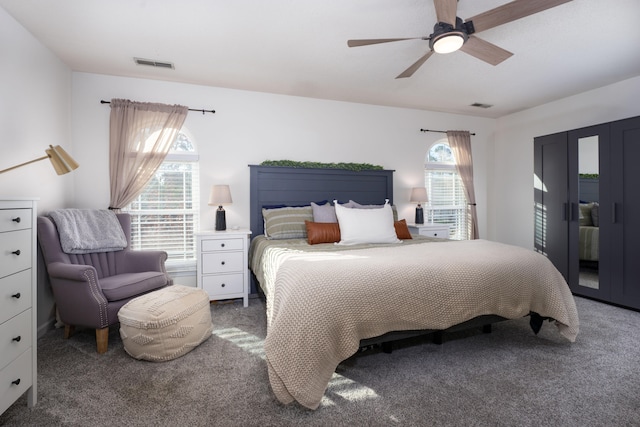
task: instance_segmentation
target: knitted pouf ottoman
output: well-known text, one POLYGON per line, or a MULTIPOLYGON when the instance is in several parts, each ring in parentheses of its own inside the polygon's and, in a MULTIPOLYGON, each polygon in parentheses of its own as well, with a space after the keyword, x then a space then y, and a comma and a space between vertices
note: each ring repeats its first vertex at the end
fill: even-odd
POLYGON ((124 345, 125 351, 134 358, 157 362, 172 360, 189 352, 210 337, 213 329, 208 294, 205 290, 179 285, 173 285, 138 297, 128 302, 119 310, 120 332, 124 345))

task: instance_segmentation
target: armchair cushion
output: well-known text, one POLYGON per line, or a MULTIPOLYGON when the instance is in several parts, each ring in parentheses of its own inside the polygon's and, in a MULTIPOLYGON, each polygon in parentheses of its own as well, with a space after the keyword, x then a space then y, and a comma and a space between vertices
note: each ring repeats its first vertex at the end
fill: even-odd
POLYGON ((116 301, 137 296, 167 285, 167 279, 164 273, 152 271, 146 272, 117 274, 119 275, 107 277, 100 279, 100 284, 102 292, 108 301, 116 301))

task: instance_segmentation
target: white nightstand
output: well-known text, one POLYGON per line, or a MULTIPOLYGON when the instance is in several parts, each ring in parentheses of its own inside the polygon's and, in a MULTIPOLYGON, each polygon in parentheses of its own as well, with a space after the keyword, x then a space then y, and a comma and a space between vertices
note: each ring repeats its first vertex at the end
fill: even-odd
POLYGON ((430 237, 434 237, 448 239, 450 236, 450 226, 445 224, 416 224, 410 223, 406 225, 408 225, 409 231, 413 234, 417 234, 430 237))
POLYGON ((210 300, 220 300, 236 298, 243 298, 244 307, 248 306, 249 281, 248 260, 248 250, 251 231, 247 229, 239 229, 237 230, 213 231, 204 231, 195 234, 197 241, 197 287, 205 290, 209 295, 210 300))

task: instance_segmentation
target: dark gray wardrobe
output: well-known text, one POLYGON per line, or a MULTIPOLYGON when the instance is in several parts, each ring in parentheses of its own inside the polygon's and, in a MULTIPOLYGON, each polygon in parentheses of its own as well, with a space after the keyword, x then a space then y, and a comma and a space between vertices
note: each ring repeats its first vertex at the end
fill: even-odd
POLYGON ((640 116, 627 119, 534 138, 534 169, 535 249, 548 257, 565 277, 573 293, 640 310, 640 116))

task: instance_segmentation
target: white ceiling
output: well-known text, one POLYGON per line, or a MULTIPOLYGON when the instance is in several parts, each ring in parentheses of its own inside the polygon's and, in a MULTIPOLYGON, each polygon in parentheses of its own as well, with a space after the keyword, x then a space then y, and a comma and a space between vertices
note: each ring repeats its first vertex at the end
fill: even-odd
MULTIPOLYGON (((429 49, 427 41, 415 40, 348 48, 346 39, 421 37, 431 34, 436 20, 433 2, 428 0, 58 0, 0 0, 1 6, 74 71, 165 80, 272 93, 475 115, 495 118, 571 95, 640 75, 640 0, 576 0, 519 20, 480 33, 476 35, 513 53, 512 57, 496 66, 489 65, 460 51, 446 55, 433 55, 411 78, 394 79, 429 49), (176 70, 160 69, 136 65, 133 57, 173 62, 176 70), (469 106, 475 102, 493 104, 493 108, 483 109, 469 106)), ((457 15, 464 19, 506 3, 510 0, 459 0, 457 15)))

